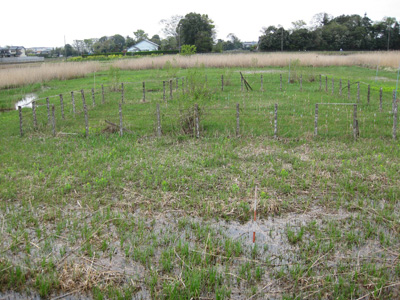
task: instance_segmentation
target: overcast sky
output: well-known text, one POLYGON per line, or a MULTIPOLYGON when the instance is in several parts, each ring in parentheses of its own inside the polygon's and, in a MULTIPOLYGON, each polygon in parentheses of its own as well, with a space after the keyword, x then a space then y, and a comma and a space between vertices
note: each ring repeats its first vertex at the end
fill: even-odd
POLYGON ((191 12, 207 14, 216 27, 216 37, 225 40, 228 34, 233 32, 241 41, 257 41, 263 27, 281 24, 287 29, 292 27, 291 22, 298 20, 303 20, 309 25, 314 15, 323 12, 336 16, 343 14, 357 14, 363 16, 366 12, 368 17, 374 21, 378 21, 387 15, 400 20, 400 0, 366 0, 362 1, 336 0, 332 1, 302 0, 270 1, 266 0, 240 1, 230 1, 206 0, 193 1, 171 0, 150 0, 128 1, 124 0, 110 1, 74 0, 64 1, 44 0, 40 1, 24 0, 17 1, 4 1, 0 6, 0 18, 2 26, 0 32, 0 46, 12 45, 28 47, 37 47, 41 46, 50 47, 63 46, 64 42, 72 44, 74 39, 96 38, 117 34, 133 36, 133 32, 138 29, 142 29, 151 36, 155 34, 162 36, 160 20, 169 18, 173 15, 184 15, 191 12))

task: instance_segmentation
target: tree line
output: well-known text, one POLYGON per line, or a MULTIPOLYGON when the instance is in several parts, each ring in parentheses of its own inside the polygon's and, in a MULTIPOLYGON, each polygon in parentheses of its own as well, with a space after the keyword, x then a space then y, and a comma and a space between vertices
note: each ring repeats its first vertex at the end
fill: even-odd
MULTIPOLYGON (((306 51, 371 50, 400 50, 400 29, 399 22, 394 17, 386 17, 379 21, 372 21, 366 14, 362 17, 358 15, 342 15, 334 17, 326 13, 320 13, 315 15, 310 26, 302 20, 292 22, 292 28, 286 29, 282 25, 263 27, 258 41, 249 50, 268 51, 306 51)), ((243 43, 234 33, 230 33, 225 40, 215 38, 215 24, 206 14, 200 14, 191 12, 184 16, 176 15, 160 21, 164 38, 156 34, 151 37, 142 28, 133 32, 133 36, 123 36, 119 34, 81 40, 75 40, 72 45, 68 43, 64 48, 55 48, 54 53, 64 54, 68 56, 87 54, 97 54, 117 52, 122 52, 141 41, 147 39, 159 45, 160 50, 179 50, 182 45, 194 45, 197 51, 202 53, 211 52, 219 52, 243 49, 243 43)))
POLYGON ((326 13, 321 13, 314 16, 312 26, 306 28, 306 23, 302 20, 292 22, 293 28, 287 30, 282 26, 269 26, 262 29, 262 35, 260 36, 258 46, 260 51, 313 51, 317 50, 321 51, 356 50, 400 50, 400 26, 394 17, 386 17, 381 21, 373 22, 366 14, 362 17, 358 15, 341 15, 337 17, 333 17, 326 13))

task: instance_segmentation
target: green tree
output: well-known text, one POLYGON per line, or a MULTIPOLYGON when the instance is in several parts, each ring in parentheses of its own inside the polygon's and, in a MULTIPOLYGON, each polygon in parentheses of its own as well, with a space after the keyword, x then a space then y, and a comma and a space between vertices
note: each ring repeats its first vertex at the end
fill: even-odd
POLYGON ((153 35, 151 39, 149 40, 152 41, 154 43, 158 44, 156 45, 161 45, 161 39, 159 35, 153 35))
POLYGON ((114 49, 112 49, 112 52, 122 52, 125 46, 125 39, 122 35, 116 34, 112 37, 112 40, 114 44, 114 49))
POLYGON ((208 18, 208 15, 202 15, 195 13, 188 13, 184 18, 180 20, 178 27, 178 32, 181 32, 182 39, 182 43, 189 45, 195 45, 198 52, 211 52, 213 44, 214 30, 215 27, 212 20, 208 18))
POLYGON ((289 34, 283 27, 278 25, 280 27, 270 26, 266 28, 264 27, 262 31, 264 33, 263 35, 259 37, 259 50, 262 51, 282 51, 286 49, 287 49, 289 42, 289 34))
POLYGON ((134 32, 134 35, 137 43, 146 39, 149 39, 148 34, 143 30, 142 29, 138 29, 138 30, 134 32))

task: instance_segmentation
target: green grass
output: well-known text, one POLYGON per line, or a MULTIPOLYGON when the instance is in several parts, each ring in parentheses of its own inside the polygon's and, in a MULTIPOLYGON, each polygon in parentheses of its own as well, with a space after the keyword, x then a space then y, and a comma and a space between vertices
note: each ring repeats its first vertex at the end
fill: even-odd
MULTIPOLYGON (((288 69, 245 70, 197 69, 182 70, 120 71, 116 81, 115 70, 96 74, 96 104, 93 108, 90 89, 93 85, 93 74, 85 78, 45 83, 48 89, 37 91, 39 98, 65 93, 65 120, 61 119, 59 97, 49 98, 56 107, 56 137, 52 136, 45 105, 37 108, 38 129, 33 128, 32 110, 23 109, 24 136, 19 137, 18 112, 0 112, 0 232, 3 240, 0 246, 0 291, 34 292, 44 298, 70 293, 90 293, 94 299, 130 299, 134 295, 155 299, 228 298, 332 298, 345 299, 369 296, 379 299, 396 298, 400 276, 398 259, 399 249, 400 148, 398 140, 392 141, 391 91, 395 84, 396 73, 382 70, 378 76, 388 78, 375 84, 375 70, 359 68, 296 68, 291 74, 303 74, 303 92, 296 81, 288 86, 288 69), (358 114, 360 137, 355 142, 352 133, 353 107, 320 105, 318 136, 313 137, 315 103, 352 103, 356 96, 355 84, 351 88, 351 99, 347 100, 347 88, 341 97, 328 86, 328 93, 319 90, 319 74, 371 84, 372 97, 369 106, 366 101, 366 86, 362 85, 358 114), (118 132, 111 133, 104 119, 119 124, 118 109, 122 91, 112 89, 113 79, 115 87, 125 82, 124 126, 131 131, 120 137, 118 132), (162 81, 173 77, 187 78, 190 89, 174 91, 172 100, 164 101, 162 81), (83 89, 89 109, 89 135, 86 139, 80 92, 75 92, 78 113, 74 116, 69 92, 83 89), (191 120, 195 102, 200 108, 200 139, 194 138, 191 120), (253 194, 257 185, 258 193, 256 245, 252 243, 253 194), (162 137, 156 138, 156 103, 161 107, 162 137), (254 92, 241 92, 239 74, 241 70, 254 92), (278 103, 278 138, 274 139, 274 103, 278 103), (240 136, 236 138, 236 103, 240 103, 240 136), (382 85, 384 92, 383 112, 379 111, 379 89, 382 85), (106 101, 101 105, 101 84, 106 85, 106 101), (142 81, 146 81, 146 102, 142 101, 142 81), (222 73, 226 84, 222 93, 220 83, 222 73), (283 91, 280 90, 279 74, 283 74, 283 91), (260 91, 262 73, 264 91, 260 91)), ((31 86, 19 91, 30 92, 31 86)), ((2 90, 1 95, 12 92, 2 90)))

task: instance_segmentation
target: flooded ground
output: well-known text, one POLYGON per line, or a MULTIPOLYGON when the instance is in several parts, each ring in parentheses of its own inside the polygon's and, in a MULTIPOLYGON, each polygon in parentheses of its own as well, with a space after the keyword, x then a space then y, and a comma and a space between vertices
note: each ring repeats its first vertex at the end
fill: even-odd
POLYGON ((18 110, 18 106, 21 106, 23 108, 32 108, 32 100, 33 102, 36 98, 37 100, 37 95, 32 93, 33 94, 27 94, 22 100, 18 101, 15 105, 15 109, 18 110))

